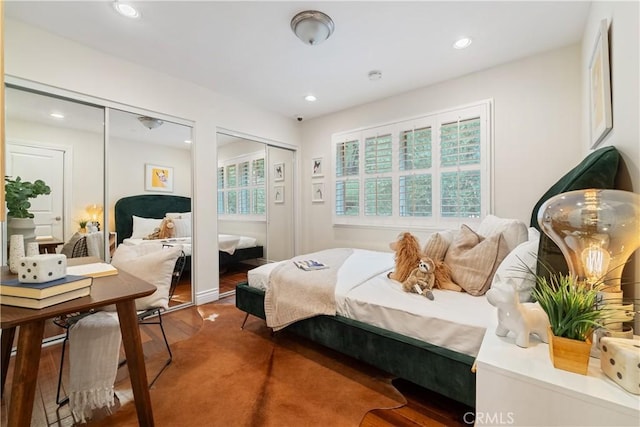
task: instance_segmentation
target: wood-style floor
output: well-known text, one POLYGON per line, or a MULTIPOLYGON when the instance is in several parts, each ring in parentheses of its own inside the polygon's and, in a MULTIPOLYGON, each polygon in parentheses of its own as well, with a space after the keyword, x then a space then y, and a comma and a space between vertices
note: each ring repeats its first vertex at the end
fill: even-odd
POLYGON ((233 264, 227 267, 225 271, 220 273, 219 284, 219 290, 220 296, 231 291, 235 291, 235 288, 238 283, 247 281, 247 271, 256 267, 254 266, 242 263, 236 263, 238 264, 233 264))
MULTIPOLYGON (((388 410, 375 410, 368 413, 363 419, 361 426, 365 427, 420 426, 463 426, 461 414, 470 409, 462 406, 443 397, 406 382, 397 382, 396 386, 408 400, 408 404, 401 408, 388 410)), ((67 404, 60 407, 56 404, 56 391, 61 351, 61 345, 55 344, 44 348, 42 352, 32 422, 32 426, 56 426, 63 427, 75 425, 67 404)), ((201 328, 202 320, 195 306, 163 314, 163 322, 169 343, 174 343, 189 338, 201 328)), ((157 326, 140 325, 145 359, 151 359, 154 355, 166 352, 162 337, 157 326)), ((220 280, 221 288, 224 281, 226 290, 234 290, 236 284, 246 280, 246 271, 252 267, 240 266, 225 274, 225 278, 220 280)), ((14 361, 12 356, 7 377, 6 387, 0 410, 0 427, 8 426, 7 403, 10 394, 14 361)), ((116 389, 119 400, 133 399, 128 381, 120 381, 128 375, 126 366, 119 370, 116 381, 129 389, 116 389)), ((149 379, 153 378, 162 366, 147 363, 147 374, 149 379)), ((235 295, 220 299, 216 304, 235 304, 235 295)), ((183 414, 184 425, 190 425, 189 413, 183 414)), ((64 378, 68 378, 68 359, 65 363, 64 378)), ((94 417, 99 418, 109 415, 94 413, 94 417)), ((49 334, 54 335, 55 331, 52 326, 49 334)), ((162 362, 161 358, 154 358, 162 362)))

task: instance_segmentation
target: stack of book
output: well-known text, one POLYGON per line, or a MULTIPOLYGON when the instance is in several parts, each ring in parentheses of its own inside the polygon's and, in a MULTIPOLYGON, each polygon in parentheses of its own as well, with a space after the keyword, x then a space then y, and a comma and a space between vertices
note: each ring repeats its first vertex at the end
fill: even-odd
POLYGON ((21 283, 17 278, 5 280, 4 277, 0 285, 0 304, 36 309, 39 309, 89 295, 93 279, 92 277, 73 275, 66 275, 65 277, 52 281, 41 283, 21 283))

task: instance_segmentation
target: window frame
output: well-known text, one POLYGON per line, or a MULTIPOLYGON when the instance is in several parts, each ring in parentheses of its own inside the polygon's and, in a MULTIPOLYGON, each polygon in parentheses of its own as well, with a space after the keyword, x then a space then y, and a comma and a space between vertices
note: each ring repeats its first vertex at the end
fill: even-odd
POLYGON ((492 167, 493 139, 493 101, 489 99, 465 105, 380 125, 332 134, 332 146, 333 172, 330 177, 330 184, 333 194, 332 201, 332 221, 334 226, 356 227, 361 226, 405 229, 410 228, 414 229, 437 230, 459 227, 463 223, 476 226, 489 212, 493 203, 492 167), (442 173, 451 170, 480 170, 480 217, 443 217, 441 213, 441 188, 440 177, 442 173), (440 137, 442 124, 473 118, 480 117, 480 164, 462 165, 451 168, 441 166, 440 137), (432 216, 400 216, 400 176, 431 174, 431 184, 432 188, 431 203, 432 216), (402 131, 431 127, 431 166, 427 168, 400 170, 400 138, 402 131), (365 215, 365 178, 392 176, 392 215, 380 217, 365 215), (366 175, 365 150, 366 138, 390 132, 392 136, 392 171, 378 174, 366 175), (359 179, 359 215, 340 215, 336 214, 337 182, 351 179, 359 179), (338 166, 337 151, 338 144, 354 140, 358 140, 359 160, 359 175, 346 178, 336 176, 338 166))
POLYGON ((220 193, 222 193, 222 200, 225 212, 221 212, 218 208, 218 218, 222 220, 237 221, 266 221, 267 201, 265 196, 264 200, 265 205, 263 214, 258 214, 254 213, 254 199, 253 194, 255 189, 262 189, 265 195, 267 190, 266 185, 266 154, 262 151, 248 154, 227 159, 218 162, 218 168, 224 168, 224 188, 218 188, 218 200, 220 203, 220 193), (264 175, 262 184, 255 183, 253 174, 254 162, 259 160, 263 160, 263 173, 264 175), (236 192, 236 213, 228 213, 228 195, 232 192, 236 192), (241 213, 240 208, 241 193, 244 191, 248 192, 248 213, 241 213), (227 175, 229 166, 235 166, 236 174, 235 181, 236 185, 232 187, 226 185, 231 181, 227 175), (244 185, 240 175, 244 163, 248 163, 247 185, 244 185))

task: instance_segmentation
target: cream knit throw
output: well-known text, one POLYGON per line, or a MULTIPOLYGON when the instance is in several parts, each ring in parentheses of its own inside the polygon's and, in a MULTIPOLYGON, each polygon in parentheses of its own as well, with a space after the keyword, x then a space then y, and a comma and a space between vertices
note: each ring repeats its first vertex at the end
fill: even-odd
POLYGON ((82 423, 91 417, 93 409, 105 407, 110 408, 114 405, 114 383, 117 373, 121 336, 117 314, 112 312, 105 312, 101 311, 83 318, 71 327, 69 340, 70 348, 69 356, 70 366, 69 406, 76 421, 82 423))
POLYGON ((269 285, 266 291, 264 305, 267 325, 277 331, 297 321, 319 315, 336 315, 335 289, 338 270, 349 256, 353 253, 353 249, 347 248, 337 248, 299 256, 281 264, 272 271, 269 278, 269 285), (298 268, 293 261, 311 259, 317 261, 330 267, 326 269, 307 271, 298 268))

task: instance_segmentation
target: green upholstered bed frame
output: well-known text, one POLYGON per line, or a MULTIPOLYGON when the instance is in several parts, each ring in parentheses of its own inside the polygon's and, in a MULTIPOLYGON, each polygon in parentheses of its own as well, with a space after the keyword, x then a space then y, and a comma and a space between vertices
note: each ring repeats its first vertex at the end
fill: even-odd
MULTIPOLYGON (((363 323, 339 316, 319 316, 294 323, 285 329, 377 367, 385 371, 475 408, 476 380, 472 368, 474 361, 473 357, 446 349, 363 323)), ((618 171, 619 159, 620 155, 614 147, 608 146, 593 152, 549 189, 536 204, 532 212, 531 225, 537 227, 537 213, 541 204, 549 198, 560 193, 573 190, 589 188, 613 188, 618 171)), ((236 306, 241 310, 265 320, 264 303, 264 292, 241 282, 236 288, 236 306)), ((551 247, 553 243, 542 232, 538 257, 544 259, 548 264, 549 257, 562 257, 559 249, 551 247)))
POLYGON ((124 197, 117 201, 114 208, 114 218, 117 235, 117 244, 121 244, 124 239, 132 236, 133 226, 133 215, 140 217, 160 219, 164 218, 166 213, 171 212, 191 212, 191 198, 182 196, 164 195, 152 195, 147 194, 124 197))
MULTIPOLYGON (((459 353, 341 316, 323 316, 298 321, 284 329, 372 365, 378 368, 472 407, 475 407, 475 375, 472 371, 474 357, 459 353)), ((264 304, 264 292, 241 282, 236 288, 236 307, 247 313, 265 319, 264 304)))

